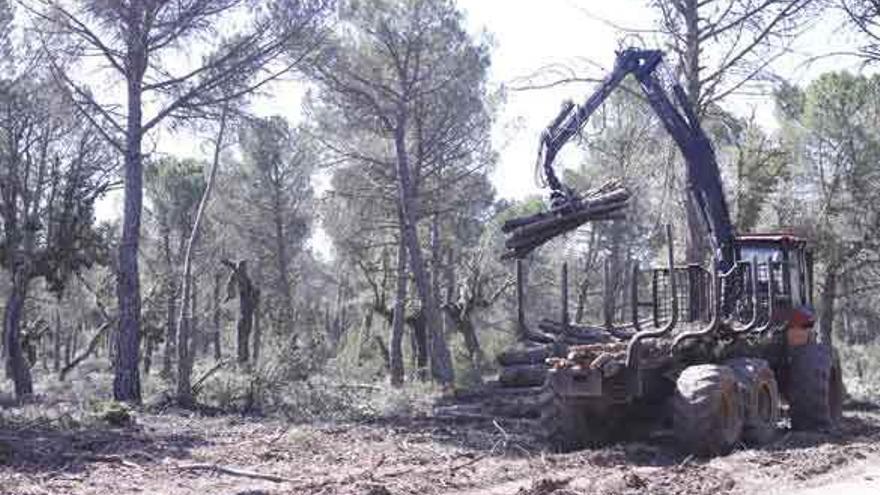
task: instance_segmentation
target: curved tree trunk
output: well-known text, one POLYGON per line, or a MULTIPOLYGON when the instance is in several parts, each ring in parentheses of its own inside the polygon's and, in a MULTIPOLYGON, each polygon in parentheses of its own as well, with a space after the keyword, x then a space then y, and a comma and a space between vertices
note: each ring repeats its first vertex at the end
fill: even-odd
POLYGON ((193 314, 192 299, 192 260, 195 246, 199 238, 200 228, 215 182, 227 121, 228 107, 224 107, 221 116, 219 129, 215 143, 213 160, 208 178, 186 246, 182 283, 180 311, 178 322, 178 339, 177 343, 178 359, 177 398, 178 403, 185 406, 191 406, 194 400, 191 383, 195 347, 195 339, 191 338, 193 314))

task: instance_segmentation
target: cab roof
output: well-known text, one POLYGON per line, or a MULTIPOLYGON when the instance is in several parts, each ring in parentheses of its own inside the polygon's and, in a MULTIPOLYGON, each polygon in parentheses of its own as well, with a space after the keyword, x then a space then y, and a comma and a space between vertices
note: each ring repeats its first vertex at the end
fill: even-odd
POLYGON ((737 242, 742 243, 757 243, 780 244, 806 244, 807 240, 806 239, 791 233, 778 232, 776 233, 752 233, 741 235, 736 237, 737 242))

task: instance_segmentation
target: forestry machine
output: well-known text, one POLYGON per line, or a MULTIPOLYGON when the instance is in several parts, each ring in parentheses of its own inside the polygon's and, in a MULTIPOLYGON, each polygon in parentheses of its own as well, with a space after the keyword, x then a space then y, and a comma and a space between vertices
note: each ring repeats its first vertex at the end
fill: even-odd
POLYGON ((555 448, 569 450, 609 440, 612 435, 639 424, 671 428, 679 444, 687 451, 699 455, 724 454, 740 441, 757 444, 769 441, 775 434, 784 398, 793 429, 834 429, 840 420, 843 391, 839 360, 831 346, 817 342, 812 305, 813 280, 812 259, 806 240, 787 233, 737 234, 726 203, 714 151, 683 88, 673 83, 671 98, 657 74, 663 58, 662 51, 629 48, 618 52, 615 67, 582 106, 567 103, 541 136, 539 164, 552 191, 553 210, 563 215, 579 197, 559 181, 552 166, 557 154, 628 75, 633 75, 646 99, 680 150, 687 170, 687 191, 699 208, 711 241, 713 262, 708 266, 675 264, 671 228, 667 226, 664 266, 643 271, 637 264, 625 270, 627 310, 606 314, 604 325, 584 326, 568 322, 566 270, 563 266, 563 321, 542 320, 537 329, 528 328, 523 313, 522 265, 517 265, 522 346, 499 354, 501 390, 510 397, 522 397, 532 389, 543 435, 555 448))

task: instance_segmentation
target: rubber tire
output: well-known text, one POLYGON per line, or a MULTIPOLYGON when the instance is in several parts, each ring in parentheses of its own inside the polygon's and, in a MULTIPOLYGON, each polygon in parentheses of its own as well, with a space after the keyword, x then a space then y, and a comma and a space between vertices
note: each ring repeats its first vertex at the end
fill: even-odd
POLYGON ((842 376, 832 348, 826 345, 811 343, 790 349, 789 390, 791 426, 796 430, 828 431, 837 428, 841 419, 843 393, 842 376))
POLYGON ((765 360, 756 358, 737 358, 725 362, 735 373, 740 389, 744 413, 743 440, 750 445, 761 445, 770 442, 776 436, 776 428, 780 415, 780 401, 779 388, 773 371, 765 360))
POLYGON ((676 383, 676 390, 673 402, 673 422, 676 439, 680 447, 690 453, 700 456, 709 456, 726 454, 737 444, 743 431, 744 419, 742 401, 735 373, 729 366, 706 364, 688 367, 680 375, 676 383))

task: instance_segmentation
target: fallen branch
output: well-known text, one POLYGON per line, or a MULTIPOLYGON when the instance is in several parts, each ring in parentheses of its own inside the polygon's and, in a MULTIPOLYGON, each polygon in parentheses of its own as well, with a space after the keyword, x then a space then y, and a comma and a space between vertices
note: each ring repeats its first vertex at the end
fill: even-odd
POLYGON ((221 360, 199 378, 196 381, 192 386, 192 392, 194 397, 198 395, 201 389, 202 384, 211 376, 224 366, 227 362, 227 360, 221 360))
POLYGON ((67 374, 71 371, 83 361, 89 357, 96 349, 102 336, 106 333, 109 328, 115 323, 115 319, 105 321, 99 328, 97 332, 88 345, 85 351, 74 359, 59 372, 59 379, 63 382, 65 379, 67 374))
POLYGON ((275 475, 229 468, 215 464, 190 464, 177 466, 177 469, 189 471, 209 471, 232 476, 263 480, 278 483, 294 483, 296 480, 275 475))
POLYGON ((134 462, 128 460, 120 456, 116 455, 88 454, 62 454, 63 457, 71 458, 71 463, 77 463, 82 461, 95 462, 99 462, 119 464, 126 467, 133 468, 139 468, 143 467, 134 462))

